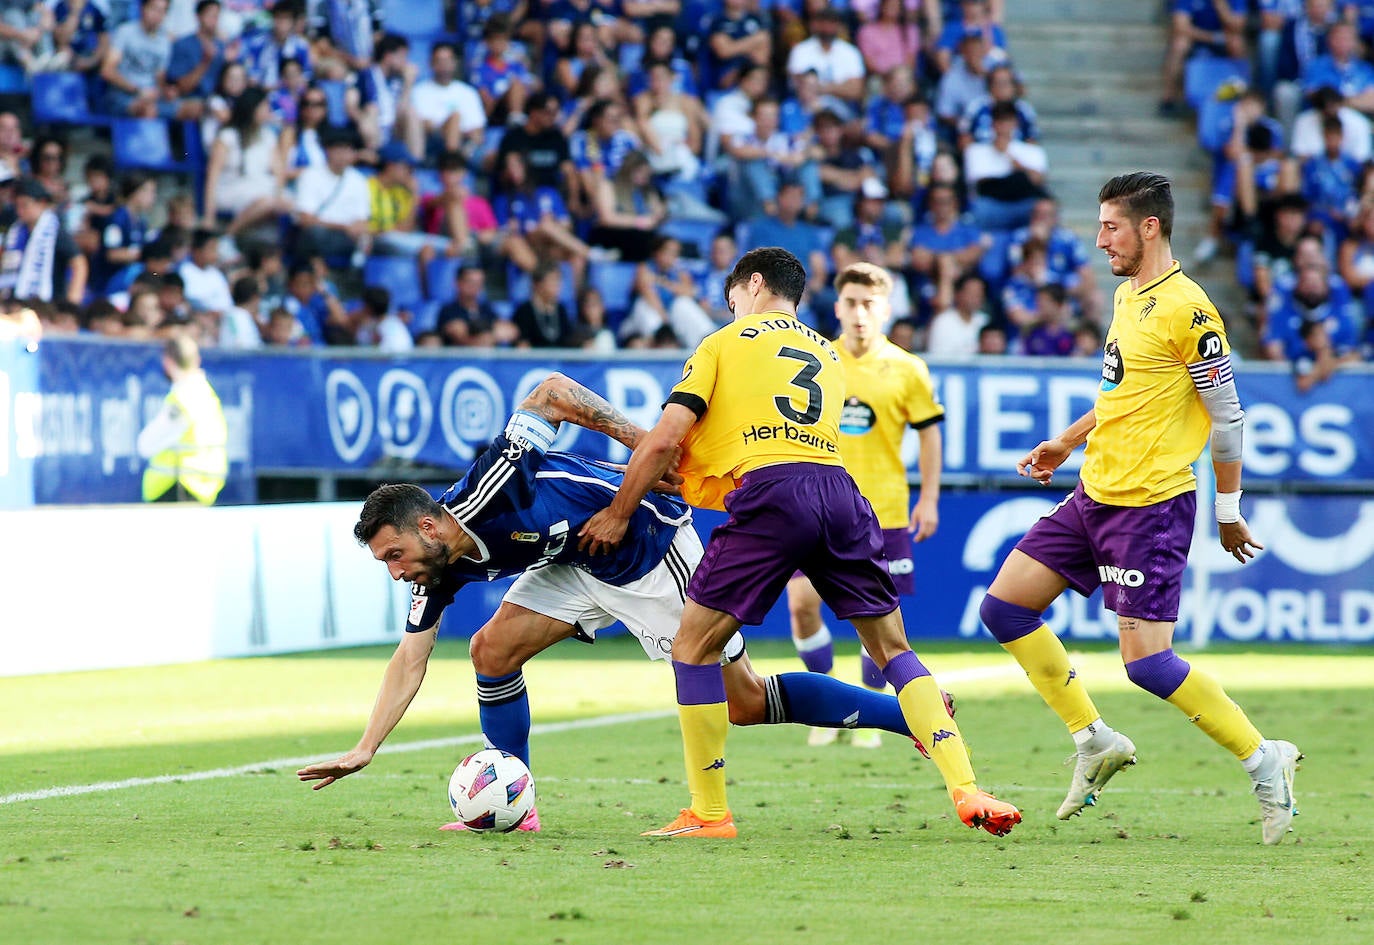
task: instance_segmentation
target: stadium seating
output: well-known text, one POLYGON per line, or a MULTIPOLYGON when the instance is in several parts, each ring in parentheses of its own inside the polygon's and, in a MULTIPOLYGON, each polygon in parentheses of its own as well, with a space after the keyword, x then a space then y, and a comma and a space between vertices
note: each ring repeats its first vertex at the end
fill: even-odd
POLYGON ((416 259, 410 256, 385 256, 375 255, 367 258, 363 268, 363 281, 365 286, 385 288, 391 294, 391 302, 394 308, 410 309, 424 301, 419 282, 416 259))
POLYGON ((319 80, 317 84, 325 94, 328 104, 328 124, 337 127, 343 127, 349 124, 346 101, 347 84, 341 80, 319 80))
POLYGON ((47 72, 34 75, 32 81, 32 108, 34 124, 105 125, 110 122, 109 117, 91 112, 88 104, 86 78, 79 73, 71 72, 47 72))
POLYGON ((1251 81, 1251 67, 1248 60, 1222 58, 1204 55, 1195 56, 1186 63, 1184 77, 1184 98, 1194 110, 1200 109, 1204 101, 1215 96, 1218 89, 1228 80, 1235 80, 1248 85, 1251 81))
MULTIPOLYGON (((198 163, 193 156, 188 159, 178 159, 173 152, 169 122, 162 119, 118 118, 112 120, 113 156, 116 167, 123 169, 143 169, 157 172, 195 174, 203 167, 203 157, 198 163)), ((187 122, 186 147, 203 151, 198 127, 194 122, 187 122)))
POLYGON ((633 302, 634 284, 637 268, 636 264, 623 262, 593 262, 588 265, 587 277, 589 286, 599 291, 605 303, 608 325, 615 328, 628 313, 633 302))
POLYGON ((442 304, 452 301, 456 296, 455 282, 458 271, 465 262, 463 258, 440 254, 429 263, 426 274, 428 289, 428 298, 442 304))
POLYGON ((387 29, 403 35, 410 39, 417 37, 431 38, 446 35, 448 31, 444 11, 447 4, 435 2, 415 2, 415 0, 382 0, 379 4, 382 22, 386 24, 387 29))
POLYGON ((17 94, 29 92, 29 83, 23 69, 17 65, 7 64, 0 64, 0 94, 17 94))
POLYGON ((658 234, 676 239, 682 244, 685 255, 694 255, 700 258, 708 258, 712 240, 722 229, 721 225, 714 222, 708 221, 668 218, 658 229, 658 234))

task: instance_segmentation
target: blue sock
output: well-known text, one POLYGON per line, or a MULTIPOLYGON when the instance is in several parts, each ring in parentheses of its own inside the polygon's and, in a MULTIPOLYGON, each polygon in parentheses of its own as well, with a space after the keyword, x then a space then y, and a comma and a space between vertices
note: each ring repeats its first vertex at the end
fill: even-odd
POLYGON ((516 756, 529 767, 530 761, 529 741, 531 718, 526 688, 521 670, 504 676, 494 677, 477 674, 477 690, 479 705, 479 718, 484 735, 491 746, 516 756))
POLYGON ((767 723, 793 722, 818 727, 844 728, 876 728, 911 738, 911 733, 897 700, 894 696, 851 685, 824 674, 801 672, 768 677, 765 681, 767 696, 767 723))

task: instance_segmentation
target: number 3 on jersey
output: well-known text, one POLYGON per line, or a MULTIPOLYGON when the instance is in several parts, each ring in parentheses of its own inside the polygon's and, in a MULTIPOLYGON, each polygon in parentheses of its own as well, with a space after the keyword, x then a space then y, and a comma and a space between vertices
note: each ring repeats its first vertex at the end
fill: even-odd
POLYGON ((803 366, 789 383, 806 392, 807 402, 804 411, 799 412, 793 405, 791 395, 779 395, 774 398, 775 407, 784 418, 800 425, 814 425, 821 418, 823 406, 823 390, 814 380, 822 368, 822 364, 814 354, 789 346, 783 346, 778 350, 777 357, 793 359, 802 362, 803 366))

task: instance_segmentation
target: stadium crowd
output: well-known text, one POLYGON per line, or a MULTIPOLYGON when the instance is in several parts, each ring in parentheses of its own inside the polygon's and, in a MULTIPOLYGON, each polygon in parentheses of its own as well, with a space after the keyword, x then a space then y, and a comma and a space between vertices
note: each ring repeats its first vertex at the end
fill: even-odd
POLYGON ((941 353, 1083 354, 1098 349, 1102 323, 1085 246, 1058 222, 1033 110, 1013 68, 996 0, 543 0, 436 3, 215 0, 63 0, 12 4, 0 27, 0 59, 32 93, 33 115, 0 114, 0 203, 13 208, 0 291, 36 307, 48 332, 77 330, 139 338, 190 326, 205 346, 324 344, 493 346, 690 347, 727 319, 721 280, 743 248, 785 245, 807 262, 813 280, 802 313, 814 326, 833 332, 831 273, 862 258, 901 272, 893 333, 907 347, 941 353), (47 120, 52 89, 75 90, 88 110, 47 120), (144 165, 144 141, 165 134, 174 166, 144 165))
POLYGON ((1299 387, 1308 390, 1345 365, 1374 359, 1374 165, 1371 161, 1371 120, 1374 110, 1374 4, 1366 0, 1172 0, 1171 42, 1165 64, 1161 114, 1178 115, 1195 108, 1199 143, 1214 161, 1210 232, 1193 253, 1192 263, 1205 264, 1222 253, 1234 254, 1236 279, 1248 294, 1248 313, 1264 359, 1292 362, 1299 387))
MULTIPOLYGON (((61 0, 10 4, 0 23, 0 61, 31 94, 31 115, 0 113, 0 206, 9 218, 0 293, 36 308, 48 332, 83 331, 139 338, 191 327, 203 345, 373 344, 392 351, 417 346, 691 347, 726 319, 721 280, 742 250, 781 244, 805 260, 812 277, 801 317, 833 334, 831 274, 861 258, 899 273, 891 335, 904 348, 936 354, 1096 355, 1105 325, 1087 246, 1059 222, 1035 115, 1006 44, 1001 0, 472 0, 457 3, 356 0, 61 0), (83 107, 50 117, 53 90, 75 91, 83 107), (170 165, 142 160, 145 142, 169 141, 170 165)), ((1359 57, 1374 34, 1374 4, 1273 0, 1174 0, 1162 112, 1198 107, 1199 139, 1216 154, 1213 231, 1192 262, 1235 248, 1266 358, 1293 359, 1309 384, 1372 350, 1362 311, 1374 284, 1374 184, 1367 184, 1374 67, 1359 57), (1245 69, 1185 103, 1184 89, 1209 59, 1245 69)))

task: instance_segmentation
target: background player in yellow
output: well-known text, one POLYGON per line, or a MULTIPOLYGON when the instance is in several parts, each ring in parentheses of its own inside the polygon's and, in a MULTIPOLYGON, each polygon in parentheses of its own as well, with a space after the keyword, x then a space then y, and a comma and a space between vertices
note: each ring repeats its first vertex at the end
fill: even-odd
POLYGON ((1046 485, 1075 447, 1087 442, 1078 488, 1028 531, 1001 567, 982 604, 981 616, 995 638, 1017 659, 1040 694, 1067 725, 1078 751, 1071 787, 1057 815, 1065 820, 1092 803, 1114 773, 1135 761, 1135 744, 1103 722, 1059 640, 1041 620, 1041 613, 1069 586, 1086 596, 1101 585, 1105 606, 1118 615, 1120 649, 1128 678, 1140 688, 1174 705, 1211 738, 1234 754, 1248 772, 1261 809, 1263 842, 1277 844, 1290 829, 1295 809, 1291 785, 1301 754, 1291 742, 1266 740, 1215 680, 1176 655, 1171 646, 1196 509, 1196 485, 1191 466, 1210 439, 1216 484, 1215 513, 1222 547, 1243 564, 1261 549, 1240 513, 1243 416, 1233 379, 1224 324, 1203 289, 1184 274, 1170 251, 1173 205, 1170 181, 1158 174, 1139 172, 1111 178, 1101 189, 1097 247, 1105 252, 1115 275, 1128 279, 1117 288, 1105 349, 1100 389, 1094 408, 1053 439, 1042 442, 1018 463, 1018 472, 1046 485))
POLYGON ((665 837, 735 837, 736 828, 726 801, 725 746, 728 718, 721 665, 721 647, 742 624, 759 624, 797 569, 807 574, 839 618, 850 619, 894 690, 911 731, 928 747, 963 823, 1002 836, 1021 820, 1016 808, 978 789, 960 730, 947 713, 938 685, 907 644, 895 590, 883 560, 881 531, 875 515, 840 462, 837 436, 845 383, 837 354, 828 341, 796 320, 796 306, 807 283, 806 272, 795 255, 775 246, 746 252, 725 281, 725 296, 735 321, 705 338, 690 358, 657 423, 635 449, 616 497, 581 528, 579 544, 595 554, 620 544, 632 512, 681 451, 682 492, 690 503, 728 510, 729 520, 715 529, 688 587, 681 624, 672 651, 691 805, 667 826, 646 835, 665 837))
MULTIPOLYGON (((925 361, 890 342, 884 334, 891 314, 892 275, 882 267, 862 261, 843 268, 833 281, 838 296, 834 311, 843 331, 833 344, 845 373, 845 400, 840 419, 840 451, 844 464, 873 508, 882 529, 888 569, 899 596, 910 596, 916 589, 910 542, 921 542, 937 531, 942 445, 939 424, 944 419, 925 361), (909 489, 901 448, 907 425, 918 430, 920 485, 919 499, 908 515, 909 489)), ((813 672, 830 673, 834 662, 833 636, 821 617, 821 598, 808 578, 798 573, 787 587, 793 641, 804 664, 813 672)), ((861 646, 861 674, 864 685, 879 692, 887 684, 876 663, 861 646)), ((864 748, 880 747, 882 735, 875 729, 850 729, 851 745, 864 748)), ((841 729, 813 728, 808 739, 813 746, 834 743, 841 729)))

